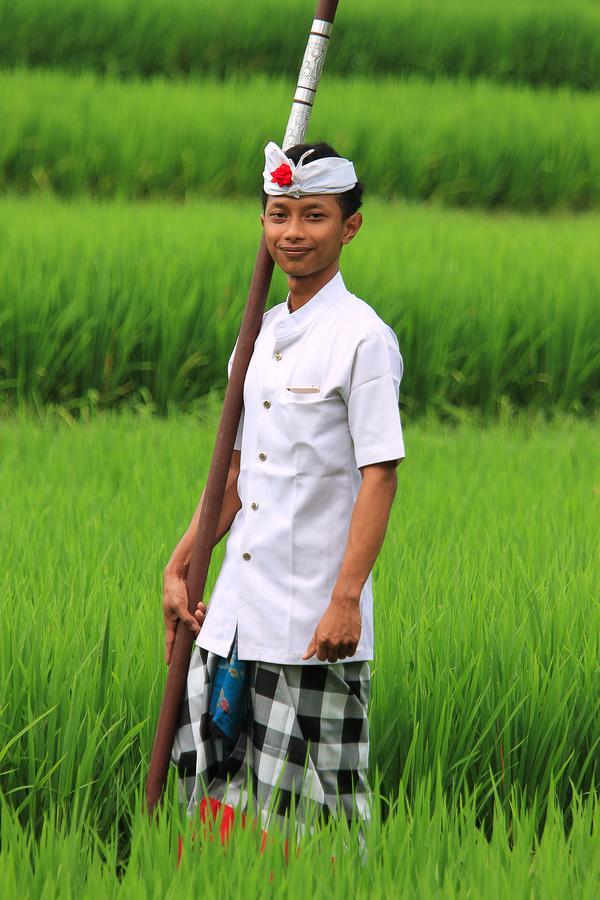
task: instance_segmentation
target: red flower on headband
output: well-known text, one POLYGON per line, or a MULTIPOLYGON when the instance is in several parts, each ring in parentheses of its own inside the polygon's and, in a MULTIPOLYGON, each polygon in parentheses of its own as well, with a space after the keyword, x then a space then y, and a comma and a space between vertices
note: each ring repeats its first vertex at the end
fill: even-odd
POLYGON ((283 187, 291 185, 293 180, 291 167, 287 163, 283 163, 270 173, 272 182, 276 182, 278 186, 283 187))

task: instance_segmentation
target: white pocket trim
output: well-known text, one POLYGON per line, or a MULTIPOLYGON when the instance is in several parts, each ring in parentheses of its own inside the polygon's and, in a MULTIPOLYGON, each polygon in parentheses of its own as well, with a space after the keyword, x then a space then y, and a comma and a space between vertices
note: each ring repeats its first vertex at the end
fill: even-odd
POLYGON ((320 392, 320 386, 309 385, 311 386, 288 386, 286 389, 291 392, 303 394, 314 393, 320 392))

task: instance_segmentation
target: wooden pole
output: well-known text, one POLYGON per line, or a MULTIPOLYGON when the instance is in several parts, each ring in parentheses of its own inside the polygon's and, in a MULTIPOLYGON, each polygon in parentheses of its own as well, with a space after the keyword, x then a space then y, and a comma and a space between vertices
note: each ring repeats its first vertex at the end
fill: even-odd
MULTIPOLYGON (((204 499, 186 581, 189 610, 192 614, 203 595, 226 485, 227 478, 243 404, 243 391, 246 374, 261 325, 273 271, 273 261, 268 252, 263 235, 260 242, 229 380, 226 391, 204 495, 204 499)), ((172 749, 183 699, 194 637, 188 629, 180 626, 176 631, 146 784, 146 803, 148 814, 152 814, 163 793, 167 778, 172 749)), ((316 91, 323 67, 331 30, 339 0, 319 0, 309 36, 283 144, 284 150, 304 140, 316 91)))

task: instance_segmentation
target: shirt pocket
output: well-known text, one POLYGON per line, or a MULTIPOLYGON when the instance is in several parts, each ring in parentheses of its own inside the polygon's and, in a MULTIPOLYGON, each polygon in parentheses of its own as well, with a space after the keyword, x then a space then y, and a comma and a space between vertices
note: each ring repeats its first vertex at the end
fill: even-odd
POLYGON ((312 384, 306 384, 295 383, 285 386, 285 393, 291 401, 301 400, 299 401, 305 400, 309 402, 318 398, 321 394, 321 389, 320 385, 312 384))
POLYGON ((339 394, 323 390, 322 385, 296 381, 289 382, 282 387, 280 396, 284 432, 290 456, 294 463, 296 475, 321 476, 335 474, 347 469, 349 452, 351 444, 347 423, 347 407, 339 394), (291 391, 290 387, 304 389, 291 391))
POLYGON ((286 407, 293 408, 299 406, 314 406, 315 408, 321 404, 326 400, 326 395, 319 385, 312 385, 295 382, 296 383, 285 384, 280 390, 280 402, 286 407))

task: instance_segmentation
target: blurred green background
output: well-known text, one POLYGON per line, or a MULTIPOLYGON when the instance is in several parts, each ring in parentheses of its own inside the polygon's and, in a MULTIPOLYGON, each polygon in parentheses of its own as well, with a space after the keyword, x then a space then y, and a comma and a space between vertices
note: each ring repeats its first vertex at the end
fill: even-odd
MULTIPOLYGON (((17 5, 0 2, 0 409, 57 404, 76 417, 83 410, 143 402, 160 412, 187 408, 224 382, 226 362, 237 334, 256 243, 264 144, 283 135, 311 12, 305 0, 208 3, 204 0, 102 0, 92 5, 82 0, 27 0, 17 5)), ((366 188, 365 227, 342 261, 351 284, 395 328, 406 364, 400 399, 404 415, 494 416, 508 405, 587 415, 598 407, 600 306, 598 269, 600 177, 600 5, 593 0, 419 1, 342 3, 308 138, 326 140, 353 159, 366 188)), ((276 277, 269 303, 280 301, 286 284, 276 277)))

